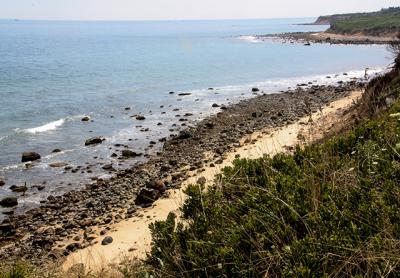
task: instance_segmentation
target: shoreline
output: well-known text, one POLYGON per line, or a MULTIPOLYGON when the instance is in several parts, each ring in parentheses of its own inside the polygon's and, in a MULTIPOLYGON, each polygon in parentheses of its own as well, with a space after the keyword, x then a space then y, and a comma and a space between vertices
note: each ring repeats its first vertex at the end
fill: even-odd
POLYGON ((285 33, 265 35, 259 35, 254 37, 259 40, 265 40, 269 39, 276 40, 286 43, 287 42, 292 43, 296 42, 301 43, 308 45, 312 43, 344 44, 363 45, 379 44, 377 45, 386 45, 392 43, 400 43, 400 40, 394 37, 390 36, 368 36, 361 34, 346 35, 323 32, 288 32, 290 33, 285 33))
POLYGON ((48 202, 41 207, 30 211, 23 215, 12 217, 10 221, 4 221, 0 226, 2 232, 1 237, 3 246, 0 251, 0 257, 4 260, 14 260, 19 257, 40 264, 48 258, 58 260, 72 252, 89 246, 109 233, 112 226, 126 219, 136 218, 145 211, 141 207, 150 207, 153 202, 144 202, 135 196, 147 195, 156 200, 167 191, 182 187, 182 183, 196 172, 202 172, 208 167, 218 169, 223 162, 223 157, 233 149, 239 147, 243 138, 266 128, 277 128, 292 124, 306 115, 316 112, 322 107, 346 96, 351 92, 363 86, 353 81, 335 86, 302 85, 291 91, 267 95, 261 93, 253 98, 244 100, 231 106, 221 106, 220 112, 199 122, 195 127, 191 127, 166 141, 162 150, 157 157, 152 158, 147 162, 131 169, 119 171, 115 178, 108 180, 99 180, 80 191, 72 191, 61 196, 49 198, 48 202), (203 153, 213 153, 210 157, 203 157, 203 153), (100 227, 99 235, 95 235, 95 228, 100 227))
MULTIPOLYGON (((196 183, 200 178, 205 185, 212 185, 215 177, 224 167, 231 166, 236 158, 256 159, 266 155, 274 155, 278 153, 291 151, 294 146, 308 144, 320 139, 329 131, 343 125, 345 116, 349 110, 362 95, 362 91, 356 89, 347 96, 334 101, 320 110, 308 116, 301 118, 295 122, 282 127, 266 128, 243 138, 238 146, 229 151, 225 156, 222 163, 215 167, 206 167, 202 173, 192 172, 189 178, 182 182, 181 188, 171 190, 166 198, 155 201, 151 207, 143 211, 140 219, 129 219, 113 225, 109 234, 114 240, 112 244, 104 246, 99 242, 89 247, 70 254, 62 265, 65 271, 78 264, 84 264, 86 270, 96 271, 106 268, 111 265, 117 265, 122 261, 126 260, 145 259, 146 253, 150 252, 151 242, 151 236, 149 224, 158 221, 164 221, 170 212, 179 214, 179 209, 186 199, 184 191, 187 186, 196 183)), ((209 157, 209 153, 204 155, 209 157)))

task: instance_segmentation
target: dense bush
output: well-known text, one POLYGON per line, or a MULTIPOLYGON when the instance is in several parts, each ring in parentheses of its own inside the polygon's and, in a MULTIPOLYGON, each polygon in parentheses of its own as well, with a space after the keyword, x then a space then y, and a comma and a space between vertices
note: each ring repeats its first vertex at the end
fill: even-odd
MULTIPOLYGON (((154 246, 147 262, 153 266, 155 275, 166 277, 249 277, 276 276, 296 277, 347 276, 400 276, 400 123, 399 118, 386 114, 379 119, 365 122, 346 135, 332 139, 323 144, 310 146, 303 149, 297 148, 294 154, 280 154, 272 158, 267 156, 256 160, 236 160, 233 167, 225 168, 213 187, 207 189, 194 185, 187 189, 188 199, 182 209, 183 221, 179 221, 172 213, 165 222, 158 222, 151 226, 154 246)), ((390 114, 400 113, 400 104, 390 110, 390 114)))

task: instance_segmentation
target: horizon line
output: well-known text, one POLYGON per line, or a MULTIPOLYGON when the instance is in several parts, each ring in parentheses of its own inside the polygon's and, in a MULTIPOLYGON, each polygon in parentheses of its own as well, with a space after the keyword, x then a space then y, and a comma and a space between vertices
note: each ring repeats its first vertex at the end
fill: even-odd
POLYGON ((301 19, 316 18, 320 16, 297 16, 295 17, 276 17, 254 18, 216 18, 194 19, 42 19, 20 18, 0 18, 0 21, 57 21, 64 22, 68 21, 73 22, 128 22, 159 21, 217 21, 240 20, 255 20, 278 19, 301 19))

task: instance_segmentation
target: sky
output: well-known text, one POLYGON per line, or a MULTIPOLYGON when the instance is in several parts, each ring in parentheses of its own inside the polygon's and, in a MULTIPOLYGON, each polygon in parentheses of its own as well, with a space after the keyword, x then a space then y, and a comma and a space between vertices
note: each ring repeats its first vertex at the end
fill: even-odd
POLYGON ((384 7, 400 6, 400 0, 0 0, 0 19, 35 19, 58 20, 174 20, 197 19, 213 19, 268 18, 313 17, 337 13, 358 12, 363 12, 379 10, 384 7))

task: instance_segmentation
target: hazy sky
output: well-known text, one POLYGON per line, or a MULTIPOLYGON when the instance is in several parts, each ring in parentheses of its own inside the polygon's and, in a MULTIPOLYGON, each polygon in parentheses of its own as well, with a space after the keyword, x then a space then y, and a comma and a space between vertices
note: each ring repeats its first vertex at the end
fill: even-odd
POLYGON ((400 6, 400 0, 0 0, 0 18, 40 19, 98 20, 132 20, 155 19, 218 19, 251 18, 301 17, 314 16, 344 12, 372 11, 391 6, 400 6))

